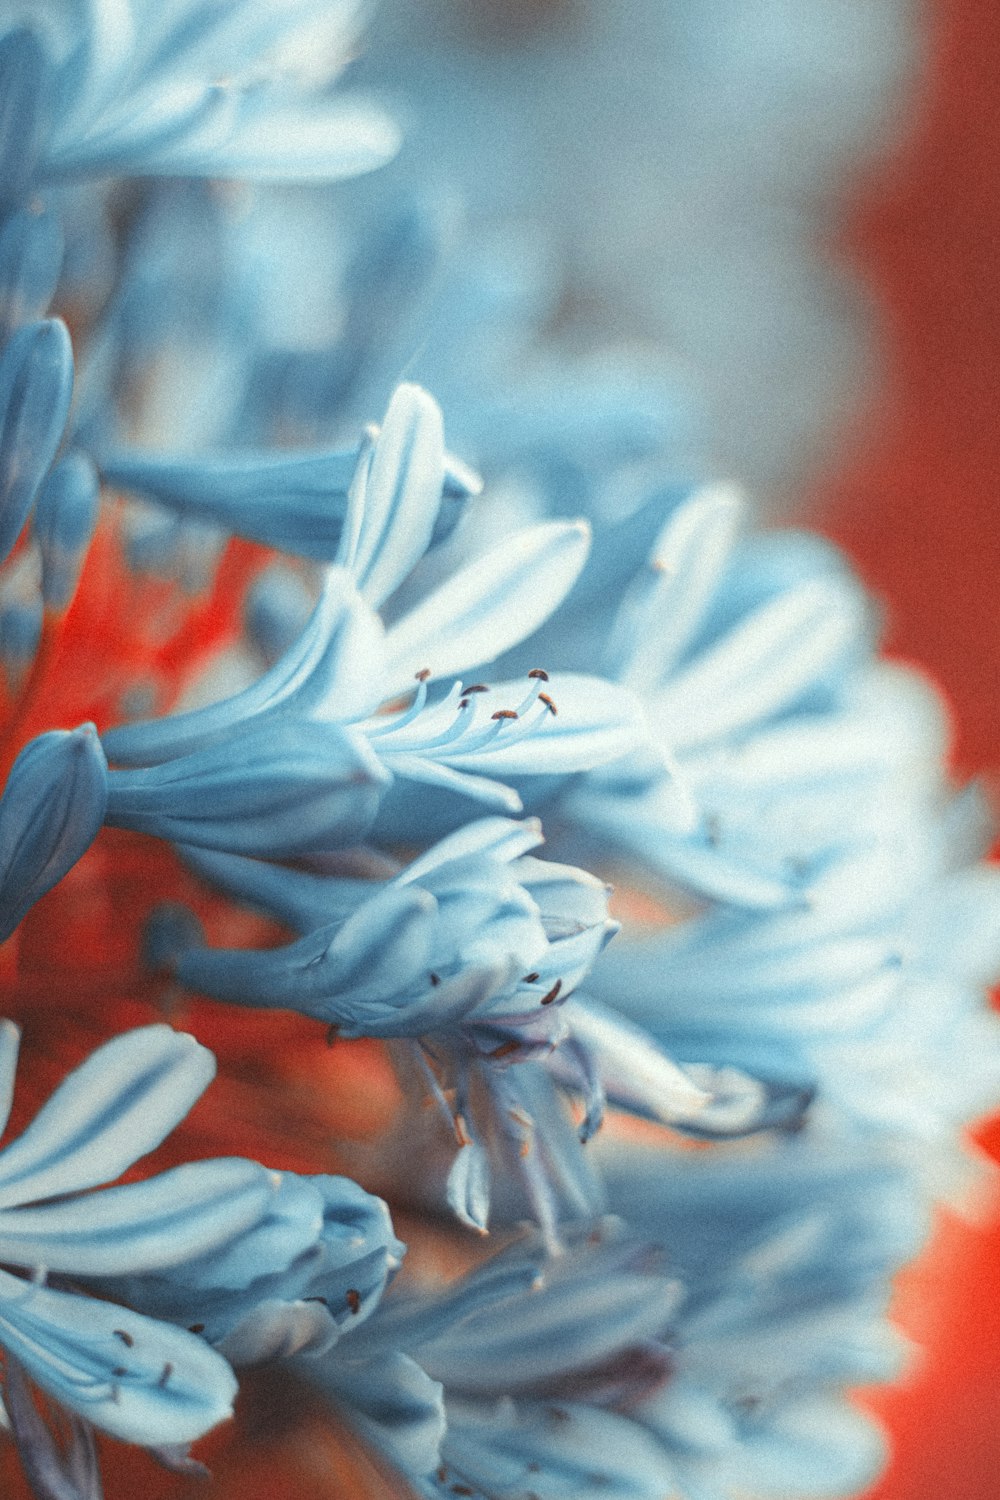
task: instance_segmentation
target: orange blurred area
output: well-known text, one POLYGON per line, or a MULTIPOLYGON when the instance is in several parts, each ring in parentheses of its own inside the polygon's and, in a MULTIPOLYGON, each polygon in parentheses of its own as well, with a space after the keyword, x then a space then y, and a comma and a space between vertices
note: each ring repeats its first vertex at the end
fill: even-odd
MULTIPOLYGON (((888 382, 862 453, 818 486, 819 517, 826 530, 845 546, 874 590, 887 602, 889 649, 926 667, 941 684, 954 711, 954 765, 959 775, 984 774, 995 786, 1000 760, 1000 520, 996 501, 1000 463, 1000 263, 1000 115, 997 68, 1000 57, 1000 10, 993 0, 938 0, 926 9, 929 35, 927 77, 910 139, 893 165, 865 184, 855 203, 845 248, 884 306, 888 382)), ((995 1500, 1000 1466, 1000 1223, 973 1228, 950 1219, 942 1223, 933 1248, 900 1284, 898 1320, 927 1348, 906 1385, 874 1398, 894 1434, 896 1453, 887 1477, 871 1492, 871 1500, 995 1500)), ((1000 1128, 994 1123, 981 1137, 994 1156, 1000 1158, 1000 1128)))

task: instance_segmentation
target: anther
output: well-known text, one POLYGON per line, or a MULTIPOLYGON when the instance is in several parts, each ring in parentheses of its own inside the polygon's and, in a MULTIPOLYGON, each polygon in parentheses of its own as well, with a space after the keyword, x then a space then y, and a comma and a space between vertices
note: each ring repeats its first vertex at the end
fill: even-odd
POLYGON ((424 668, 415 673, 415 679, 419 682, 426 682, 431 676, 431 670, 428 668, 424 668))
POLYGON ((441 978, 437 973, 431 972, 429 976, 431 985, 435 988, 441 984, 441 978))
POLYGON ((126 1347, 131 1348, 134 1344, 134 1338, 127 1331, 120 1329, 114 1329, 114 1335, 120 1339, 126 1347))
POLYGON ((361 1307, 361 1298, 360 1294, 357 1290, 352 1288, 346 1292, 346 1300, 351 1313, 356 1316, 359 1312, 361 1307))
POLYGON ((522 983, 536 983, 540 976, 537 971, 532 971, 523 977, 522 983))
POLYGON ((532 669, 527 674, 529 679, 537 679, 546 682, 550 681, 549 675, 544 669, 532 669))
POLYGON ((558 710, 552 698, 546 693, 540 692, 538 695, 539 700, 546 704, 553 716, 557 715, 558 710))
POLYGON ((468 708, 469 704, 469 699, 466 697, 464 697, 459 700, 458 708, 463 709, 468 708))
POLYGON ((491 717, 494 720, 517 720, 519 717, 518 713, 512 710, 502 709, 493 713, 491 717))
POLYGON ((461 1114, 454 1115, 454 1127, 456 1137, 460 1146, 464 1147, 472 1144, 472 1140, 468 1133, 464 1119, 461 1114))
POLYGON ((562 979, 557 979, 555 983, 548 993, 543 997, 540 1003, 544 1006, 553 1003, 559 995, 562 988, 562 979))
POLYGON ((159 1388, 165 1388, 173 1373, 174 1367, 172 1363, 166 1362, 163 1367, 158 1382, 159 1388))
POLYGON ((485 684, 475 684, 465 687, 464 692, 467 694, 480 693, 489 692, 489 686, 485 684))
POLYGON ((488 1055, 494 1059, 500 1059, 509 1056, 518 1051, 521 1045, 517 1040, 512 1039, 491 1050, 488 1055))
POLYGON ((201 1322, 189 1325, 189 1331, 194 1334, 199 1335, 204 1332, 205 1324, 201 1322))
POLYGON ((120 1378, 127 1376, 129 1372, 127 1367, 121 1366, 117 1366, 112 1371, 112 1376, 120 1378))

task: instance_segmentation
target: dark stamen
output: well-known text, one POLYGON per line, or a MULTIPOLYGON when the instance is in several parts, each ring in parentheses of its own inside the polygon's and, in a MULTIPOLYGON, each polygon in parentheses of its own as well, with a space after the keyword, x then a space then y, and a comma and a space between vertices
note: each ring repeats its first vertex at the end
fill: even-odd
POLYGON ((493 713, 491 717, 494 720, 516 720, 519 716, 514 710, 502 709, 493 713))
POLYGON ((548 694, 540 692, 538 695, 539 700, 545 703, 553 715, 557 715, 558 710, 553 700, 548 694))
POLYGON ((204 1332, 205 1327, 205 1323, 196 1323, 189 1326, 189 1331, 194 1334, 199 1335, 204 1332))
POLYGON ((431 985, 435 988, 441 984, 441 978, 437 973, 431 972, 429 977, 431 985))
POLYGON ((127 1376, 129 1372, 127 1367, 121 1366, 117 1366, 112 1371, 112 1375, 117 1378, 119 1378, 127 1376))
POLYGON ((131 1348, 134 1344, 134 1337, 126 1331, 121 1329, 113 1330, 115 1336, 119 1338, 124 1343, 126 1347, 131 1348))
POLYGON ((540 976, 537 971, 532 971, 523 977, 522 983, 536 983, 540 976))
POLYGON ((500 1059, 511 1055, 519 1050, 521 1044, 516 1040, 512 1039, 491 1050, 488 1055, 492 1058, 496 1059, 500 1059))
POLYGON ((474 684, 466 687, 464 690, 466 694, 480 693, 489 692, 489 686, 485 684, 474 684))
POLYGON ((549 681, 549 675, 544 669, 533 669, 527 673, 529 679, 536 679, 547 682, 549 681))
POLYGON ((540 1003, 544 1006, 553 1003, 560 993, 562 986, 562 980, 558 978, 550 991, 543 997, 540 1003))
POLYGON ((415 673, 415 679, 419 682, 425 682, 431 677, 431 670, 428 668, 424 668, 415 673))
POLYGON ((164 1364, 158 1383, 160 1388, 165 1388, 173 1373, 174 1367, 172 1363, 168 1362, 164 1364))
POLYGON ((346 1293, 346 1300, 351 1313, 355 1315, 359 1313, 361 1306, 361 1297, 359 1292, 355 1289, 349 1289, 346 1293))

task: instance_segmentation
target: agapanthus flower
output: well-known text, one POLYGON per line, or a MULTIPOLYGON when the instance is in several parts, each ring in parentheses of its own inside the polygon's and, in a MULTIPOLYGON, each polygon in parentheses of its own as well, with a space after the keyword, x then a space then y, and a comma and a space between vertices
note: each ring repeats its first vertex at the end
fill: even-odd
POLYGON ((438 843, 390 880, 352 877, 318 874, 225 855, 188 853, 199 873, 305 934, 296 943, 279 949, 223 951, 202 946, 178 913, 164 913, 151 929, 150 958, 194 991, 246 1006, 288 1008, 318 1018, 337 1036, 407 1039, 418 1076, 455 1132, 460 1147, 448 1177, 447 1198, 464 1223, 485 1230, 490 1200, 491 1139, 513 1143, 535 1212, 553 1233, 554 1216, 531 1092, 521 1092, 518 1065, 530 1060, 558 1061, 557 1076, 587 1100, 581 1135, 585 1141, 599 1126, 605 1105, 602 1073, 617 1102, 639 1103, 661 1121, 713 1130, 712 1093, 608 1016, 602 1028, 567 1003, 618 926, 608 917, 608 889, 586 872, 534 858, 527 852, 541 841, 540 825, 497 818, 475 821, 438 843), (612 1069, 601 1066, 611 1061, 622 1066, 624 1087, 612 1069))
MULTIPOLYGON (((204 1325, 177 1326, 180 1320, 142 1309, 159 1277, 216 1289, 220 1301, 252 1318, 256 1341, 272 1296, 340 1238, 338 1271, 364 1288, 367 1306, 377 1298, 402 1249, 392 1238, 384 1206, 351 1184, 298 1181, 238 1158, 191 1162, 141 1182, 104 1187, 157 1146, 188 1110, 214 1076, 214 1058, 192 1038, 161 1025, 130 1032, 105 1044, 63 1082, 24 1132, 0 1151, 1 1346, 4 1405, 29 1478, 39 1495, 100 1493, 93 1467, 93 1427, 170 1456, 229 1415, 237 1384, 228 1363, 203 1339, 204 1325), (28 1378, 70 1418, 70 1449, 62 1456, 27 1391, 28 1378)), ((5 1127, 14 1092, 19 1030, 7 1021, 0 1031, 0 1098, 5 1127)))
MULTIPOLYGON (((334 91, 365 12, 354 2, 103 2, 79 8, 7 6, 0 23, 0 735, 0 977, 6 1012, 25 1024, 35 1088, 91 1052, 0 1158, 0 1345, 6 1413, 38 1500, 97 1500, 96 1428, 191 1471, 187 1447, 230 1411, 237 1368, 268 1367, 289 1421, 307 1383, 398 1492, 437 1496, 732 1500, 741 1492, 829 1494, 867 1481, 882 1447, 847 1391, 897 1368, 886 1312, 891 1276, 920 1243, 934 1198, 953 1187, 962 1123, 996 1096, 1000 1052, 981 992, 999 964, 997 900, 978 800, 946 783, 937 703, 913 676, 880 662, 873 608, 833 549, 790 532, 755 536, 735 491, 702 478, 697 402, 653 363, 559 353, 557 328, 573 316, 552 261, 506 230, 489 239, 408 178, 370 207, 266 184, 331 180, 378 165, 398 139, 379 107, 334 91), (161 1024, 164 1014, 217 1045, 223 1067, 215 1102, 181 1123, 213 1070, 205 1048, 161 1024), (165 1172, 108 1187, 177 1125, 165 1172), (238 1156, 247 1148, 299 1170, 270 1171, 238 1156)), ((0 1097, 10 1093, 15 1055, 12 1029, 0 1030, 0 1097)))

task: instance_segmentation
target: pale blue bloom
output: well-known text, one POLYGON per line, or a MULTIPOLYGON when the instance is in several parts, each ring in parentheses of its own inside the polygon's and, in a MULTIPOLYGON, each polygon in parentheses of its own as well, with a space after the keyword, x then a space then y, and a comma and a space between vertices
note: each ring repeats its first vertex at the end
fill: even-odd
POLYGON ((749 1173, 741 1162, 720 1157, 700 1165, 646 1151, 611 1152, 606 1168, 610 1201, 639 1233, 662 1246, 686 1293, 675 1322, 676 1364, 672 1377, 635 1414, 671 1453, 679 1490, 700 1500, 729 1500, 740 1493, 826 1495, 854 1491, 870 1482, 884 1461, 884 1442, 872 1423, 845 1399, 847 1388, 895 1375, 901 1365, 902 1343, 886 1321, 892 1273, 919 1248, 928 1225, 914 1196, 908 1170, 889 1154, 808 1140, 789 1143, 749 1173))
POLYGON ((362 1429, 428 1497, 464 1492, 509 1500, 527 1493, 558 1500, 592 1491, 626 1500, 655 1500, 675 1490, 695 1500, 735 1500, 751 1477, 754 1494, 836 1494, 867 1482, 884 1455, 880 1435, 845 1399, 845 1388, 896 1372, 902 1347, 885 1322, 890 1274, 917 1246, 926 1224, 913 1208, 906 1171, 889 1161, 796 1142, 750 1172, 740 1160, 710 1162, 620 1146, 604 1158, 611 1200, 629 1215, 630 1231, 610 1223, 569 1233, 563 1257, 551 1262, 534 1239, 517 1244, 441 1293, 390 1299, 351 1345, 349 1367, 324 1359, 299 1366, 350 1418, 354 1370, 385 1368, 389 1351, 412 1358, 443 1387, 446 1425, 438 1465, 431 1467, 426 1420, 423 1446, 404 1447, 419 1404, 396 1402, 382 1428, 362 1429))
MULTIPOLYGON (((29 1476, 40 1485, 62 1462, 23 1385, 25 1375, 74 1419, 68 1465, 85 1463, 92 1426, 150 1448, 181 1449, 229 1414, 237 1385, 227 1360, 208 1345, 221 1345, 229 1361, 259 1360, 308 1345, 329 1348, 343 1327, 369 1315, 404 1250, 393 1235, 385 1205, 345 1179, 299 1179, 237 1158, 196 1162, 126 1186, 102 1187, 159 1144, 204 1090, 214 1072, 214 1058, 190 1037, 153 1025, 107 1042, 63 1082, 21 1136, 0 1150, 0 1344, 5 1356, 4 1403, 29 1476), (314 1279, 322 1279, 323 1297, 314 1306, 310 1294, 314 1279)), ((18 1045, 17 1027, 0 1026, 0 1113, 5 1124, 12 1097, 18 1045)))
POLYGON ((449 1203, 463 1221, 483 1230, 488 1217, 492 1179, 506 1151, 524 1176, 531 1208, 555 1239, 561 1178, 581 1171, 573 1134, 559 1118, 561 1103, 541 1079, 521 1072, 526 1060, 559 1058, 558 1081, 586 1099, 582 1139, 596 1131, 604 1105, 598 1064, 616 1045, 633 1069, 617 1098, 634 1102, 670 1123, 710 1120, 711 1091, 693 1082, 652 1045, 611 1021, 601 1034, 591 1026, 576 1033, 574 1007, 566 1004, 618 926, 608 918, 606 887, 585 872, 535 859, 526 852, 542 841, 539 825, 492 818, 465 825, 387 881, 313 874, 245 859, 187 851, 198 872, 306 934, 290 946, 264 950, 220 950, 202 947, 189 923, 164 915, 150 933, 150 960, 195 991, 243 1005, 291 1008, 329 1024, 333 1034, 410 1039, 407 1061, 418 1092, 429 1092, 460 1144, 445 1185, 449 1203))
POLYGON ((584 834, 611 842, 653 877, 735 905, 764 909, 796 905, 831 857, 869 842, 878 823, 898 815, 895 802, 886 806, 883 788, 898 767, 912 766, 917 779, 931 768, 928 709, 911 694, 885 690, 884 675, 872 662, 868 612, 859 588, 840 563, 818 545, 776 536, 737 546, 738 501, 729 490, 697 492, 674 509, 610 626, 606 625, 605 669, 643 692, 654 736, 667 758, 668 774, 632 761, 593 776, 566 797, 560 812, 584 834))
POLYGON ((5 33, 0 48, 0 78, 13 95, 0 152, 7 181, 17 172, 22 192, 32 177, 41 182, 115 172, 328 180, 368 170, 385 162, 398 149, 398 132, 379 110, 362 100, 330 99, 322 88, 346 63, 361 11, 353 0, 332 4, 301 0, 279 8, 263 3, 219 7, 206 0, 128 0, 124 4, 98 0, 83 17, 53 5, 23 6, 11 0, 2 19, 5 33))
POLYGON ((352 1332, 370 1316, 406 1250, 394 1235, 387 1206, 347 1178, 330 1176, 300 1177, 283 1173, 266 1215, 223 1254, 206 1253, 142 1278, 123 1276, 101 1279, 99 1289, 150 1315, 196 1330, 238 1368, 305 1352, 326 1353, 344 1334, 352 1332))
MULTIPOLYGON (((908 678, 874 664, 871 608, 833 551, 792 535, 745 539, 733 492, 705 487, 661 359, 559 357, 578 318, 558 271, 530 235, 470 233, 448 201, 406 186, 386 208, 181 183, 140 185, 117 208, 121 277, 91 274, 112 252, 98 199, 71 186, 81 174, 322 179, 364 170, 391 154, 397 137, 377 108, 330 94, 363 18, 356 0, 94 0, 78 8, 7 1, 0 25, 0 546, 7 554, 29 520, 18 588, 0 596, 0 648, 15 689, 51 616, 67 609, 97 515, 98 477, 153 504, 124 505, 123 538, 131 563, 203 589, 229 532, 320 562, 251 598, 249 633, 266 667, 258 680, 237 650, 166 719, 42 735, 21 752, 0 802, 0 937, 81 857, 103 821, 175 842, 199 874, 296 931, 293 943, 256 952, 207 947, 186 910, 161 911, 146 937, 152 967, 218 999, 304 1011, 346 1036, 385 1038, 405 1095, 395 1132, 366 1165, 416 1211, 450 1209, 474 1231, 534 1218, 540 1230, 442 1293, 380 1300, 403 1255, 384 1204, 345 1178, 277 1175, 246 1161, 203 1162, 123 1187, 102 1187, 160 1140, 205 1086, 212 1062, 194 1042, 155 1026, 108 1043, 69 1079, 0 1162, 0 1320, 6 1408, 38 1495, 97 1493, 91 1426, 176 1454, 230 1408, 234 1365, 288 1357, 424 1496, 733 1500, 737 1494, 828 1493, 871 1478, 881 1446, 843 1391, 893 1372, 898 1352, 884 1325, 889 1276, 919 1244, 941 1144, 997 1091, 997 1047, 980 992, 1000 964, 997 886, 940 782, 940 716, 908 678), (540 828, 508 818, 542 806, 558 857, 619 869, 684 921, 616 943, 603 879, 532 856, 540 828), (64 254, 75 327, 94 318, 64 457, 74 364, 63 324, 46 318, 64 254), (645 1117, 644 1146, 592 1138, 606 1103, 645 1117), (29 1380, 73 1417, 69 1450, 60 1457, 34 1407, 29 1380), (751 1150, 672 1151, 663 1126, 704 1139, 764 1132, 751 1150), (484 469, 487 486, 445 448, 441 410, 414 377, 444 400, 452 444, 484 469)), ((754 120, 770 119, 773 47, 785 37, 799 80, 816 82, 816 61, 788 7, 713 3, 638 9, 626 57, 601 56, 601 98, 662 83, 665 38, 673 79, 721 82, 711 119, 743 118, 730 87, 742 70, 761 84, 754 120)), ((669 293, 682 346, 698 344, 700 276, 669 293)), ((707 132, 709 158, 747 165, 746 135, 707 132)), ((580 36, 615 37, 619 19, 585 3, 580 36)), ((13 1033, 1 1030, 0 1096, 13 1085, 13 1033)), ((726 245, 697 221, 709 279, 726 245)), ((821 89, 812 151, 837 132, 821 89)), ((767 136, 781 155, 799 143, 777 115, 767 136)), ((618 201, 600 172, 578 201, 618 201)))
MULTIPOLYGON (((233 698, 169 718, 111 729, 102 740, 113 764, 149 768, 148 784, 157 791, 193 769, 190 791, 213 814, 214 780, 203 780, 202 756, 212 777, 246 775, 247 796, 270 795, 253 768, 225 758, 237 734, 267 742, 302 731, 303 753, 283 766, 279 808, 290 807, 296 788, 322 782, 322 740, 353 750, 356 768, 346 793, 355 799, 389 775, 454 791, 506 812, 520 812, 522 800, 507 778, 563 777, 624 754, 646 736, 641 710, 628 690, 577 674, 553 678, 538 668, 526 683, 455 685, 443 698, 428 702, 428 683, 496 654, 534 629, 565 596, 585 561, 589 531, 580 523, 552 522, 524 530, 458 568, 386 631, 373 609, 397 590, 431 542, 447 484, 440 413, 431 399, 414 387, 399 388, 380 434, 362 446, 350 486, 335 562, 327 571, 320 600, 301 637, 258 682, 233 698), (385 714, 379 705, 411 690, 415 677, 419 686, 409 707, 385 714), (315 741, 315 762, 304 752, 315 741)), ((148 832, 243 853, 292 853, 350 842, 365 831, 360 815, 339 833, 335 821, 300 827, 298 846, 276 844, 263 821, 257 833, 250 818, 242 832, 184 833, 164 804, 141 823, 148 832)), ((122 820, 115 787, 120 785, 129 826, 138 826, 128 805, 144 773, 111 772, 113 816, 122 820)))
POLYGON ((608 889, 582 871, 534 858, 526 852, 542 841, 540 826, 493 818, 466 825, 434 846, 389 881, 374 878, 384 861, 352 857, 353 876, 324 875, 231 856, 185 851, 197 871, 224 889, 306 934, 290 946, 260 950, 218 950, 202 946, 191 920, 164 912, 150 932, 149 959, 195 991, 243 1005, 290 1008, 324 1021, 335 1035, 413 1039, 408 1062, 418 1092, 428 1090, 460 1143, 444 1190, 462 1221, 483 1230, 488 1218, 492 1181, 512 1162, 524 1178, 528 1205, 555 1243, 566 1202, 577 1213, 600 1203, 578 1151, 601 1124, 606 1096, 615 1104, 704 1136, 730 1136, 795 1122, 812 1095, 796 1084, 764 1088, 733 1067, 680 1070, 655 1041, 610 1010, 570 1000, 617 929, 608 916, 608 889), (533 1058, 542 1061, 560 1087, 584 1098, 584 1114, 577 1135, 569 1128, 559 1096, 540 1071, 522 1068, 533 1058), (561 1184, 577 1179, 567 1199, 561 1184))
MULTIPOLYGON (((86 1422, 142 1445, 186 1444, 228 1415, 236 1384, 226 1363, 193 1335, 73 1290, 77 1278, 123 1271, 139 1274, 222 1249, 247 1231, 266 1213, 278 1179, 253 1163, 237 1160, 204 1162, 174 1169, 146 1182, 95 1191, 157 1145, 184 1115, 212 1078, 215 1061, 191 1039, 159 1025, 108 1042, 62 1084, 23 1134, 0 1151, 0 1256, 5 1266, 0 1287, 0 1346, 50 1398, 86 1422)), ((6 1022, 0 1035, 3 1119, 9 1111, 17 1053, 17 1029, 6 1022)))

